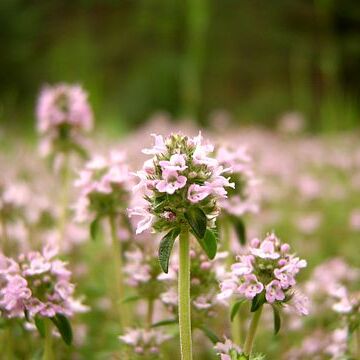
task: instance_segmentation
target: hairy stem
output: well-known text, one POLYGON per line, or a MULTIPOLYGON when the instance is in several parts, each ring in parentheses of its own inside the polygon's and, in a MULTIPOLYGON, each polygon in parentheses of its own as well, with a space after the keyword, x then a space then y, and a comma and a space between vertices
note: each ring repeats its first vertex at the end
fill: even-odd
POLYGON ((114 293, 114 299, 115 305, 117 309, 120 323, 122 329, 128 325, 128 312, 126 308, 126 305, 122 303, 125 297, 125 291, 123 271, 122 255, 122 251, 121 242, 117 235, 117 231, 115 219, 114 215, 109 216, 110 229, 111 227, 112 247, 112 255, 114 268, 114 272, 115 284, 113 285, 114 293))
POLYGON ((191 326, 190 294, 190 264, 189 241, 189 233, 185 231, 180 232, 179 251, 179 266, 178 287, 179 309, 179 328, 180 334, 181 356, 181 360, 192 360, 192 349, 191 326))
POLYGON ((55 358, 53 350, 53 344, 51 320, 49 319, 44 319, 45 327, 45 334, 44 345, 43 360, 55 360, 55 358))
POLYGON ((251 321, 249 330, 247 335, 246 338, 244 346, 244 351, 245 355, 250 356, 251 354, 252 349, 256 334, 256 333, 261 315, 263 306, 261 306, 253 315, 253 317, 251 321))
POLYGON ((61 206, 60 211, 61 211, 59 221, 60 243, 60 247, 62 246, 65 240, 65 233, 68 214, 69 198, 70 175, 71 174, 69 164, 69 155, 65 153, 64 158, 64 162, 62 170, 61 179, 61 197, 60 202, 61 206))

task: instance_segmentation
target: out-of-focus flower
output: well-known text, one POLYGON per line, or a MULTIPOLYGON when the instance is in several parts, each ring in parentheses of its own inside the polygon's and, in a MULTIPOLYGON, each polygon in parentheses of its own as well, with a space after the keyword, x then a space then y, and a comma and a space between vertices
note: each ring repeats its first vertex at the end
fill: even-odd
POLYGON ((241 359, 242 352, 241 348, 234 343, 229 339, 225 338, 224 342, 219 342, 214 346, 215 352, 216 350, 217 355, 219 355, 221 360, 234 360, 241 359))
POLYGON ((42 252, 31 252, 25 255, 20 255, 17 263, 11 259, 2 257, 2 263, 7 265, 7 269, 2 269, 2 277, 5 284, 0 291, 0 306, 6 317, 24 317, 25 312, 31 317, 38 315, 45 317, 53 317, 59 313, 67 316, 71 316, 76 312, 82 312, 88 309, 73 298, 75 286, 70 281, 71 272, 67 268, 65 263, 55 257, 57 253, 56 249, 46 246, 42 252))
POLYGON ((165 342, 171 338, 171 336, 166 334, 162 331, 157 329, 127 329, 123 335, 119 336, 120 341, 121 341, 130 347, 134 353, 134 357, 135 356, 143 357, 151 359, 158 359, 159 354, 161 345, 165 342))
POLYGON ((39 133, 42 137, 40 147, 40 151, 44 156, 54 152, 66 152, 73 150, 82 152, 84 143, 84 134, 90 131, 93 126, 93 115, 87 99, 87 95, 80 85, 76 85, 59 84, 54 86, 46 86, 41 92, 38 100, 36 112, 37 118, 37 128, 39 133))
POLYGON ((263 296, 263 303, 267 303, 277 305, 294 303, 294 308, 301 314, 307 314, 305 297, 295 297, 294 290, 296 276, 302 268, 306 267, 306 261, 301 259, 290 253, 290 246, 287 244, 281 244, 280 240, 273 234, 269 234, 261 243, 257 238, 253 240, 245 253, 236 258, 239 261, 232 265, 231 272, 227 273, 224 279, 220 284, 221 292, 218 297, 221 301, 225 301, 234 295, 251 300, 258 296, 263 296))
POLYGON ((220 205, 226 213, 236 216, 241 216, 247 213, 256 213, 259 209, 259 190, 258 186, 259 182, 255 177, 252 168, 252 160, 244 147, 239 147, 235 149, 223 146, 218 149, 216 157, 220 165, 226 169, 224 172, 226 176, 229 176, 230 182, 235 184, 235 187, 228 189, 228 197, 220 200, 220 205))
POLYGON ((123 222, 126 223, 126 209, 129 203, 132 186, 133 185, 132 178, 125 160, 125 156, 123 152, 115 151, 111 151, 108 157, 97 155, 86 164, 84 169, 80 171, 79 177, 75 182, 75 186, 80 189, 80 195, 77 202, 74 207, 75 209, 75 217, 77 221, 82 222, 88 220, 92 221, 95 219, 111 215, 122 215, 123 222))

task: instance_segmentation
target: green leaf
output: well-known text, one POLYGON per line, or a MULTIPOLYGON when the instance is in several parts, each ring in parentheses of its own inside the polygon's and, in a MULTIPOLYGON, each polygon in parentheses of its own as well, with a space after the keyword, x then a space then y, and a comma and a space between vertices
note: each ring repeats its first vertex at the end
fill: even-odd
POLYGON ((201 208, 193 206, 194 207, 191 207, 186 211, 184 215, 195 235, 198 239, 202 239, 204 236, 206 231, 207 225, 207 219, 206 215, 201 208))
POLYGON ((168 320, 163 320, 155 323, 151 325, 152 328, 157 327, 166 326, 170 325, 177 324, 178 320, 179 319, 166 319, 168 320))
POLYGON ((67 345, 71 345, 73 337, 71 325, 68 319, 63 315, 58 313, 52 318, 51 319, 57 328, 62 338, 67 345))
POLYGON ((130 295, 132 296, 128 296, 123 299, 122 302, 122 303, 126 304, 124 303, 129 303, 137 301, 141 299, 142 298, 138 295, 130 295))
POLYGON ((204 238, 199 239, 201 238, 196 237, 200 245, 205 252, 207 254, 208 258, 212 260, 216 255, 217 251, 217 239, 213 231, 208 229, 207 228, 205 233, 204 238))
POLYGON ((41 318, 37 316, 35 316, 34 323, 35 321, 35 325, 41 337, 44 338, 45 336, 45 326, 44 319, 41 318))
POLYGON ((30 319, 29 312, 26 308, 24 311, 24 315, 27 322, 30 322, 30 319))
POLYGON ((198 326, 198 327, 210 341, 214 344, 215 344, 221 341, 220 340, 214 332, 205 326, 203 325, 198 326))
POLYGON ((245 299, 241 299, 243 300, 240 300, 234 303, 231 309, 230 317, 231 321, 231 323, 234 319, 236 315, 239 310, 241 305, 242 305, 244 301, 245 303, 245 299))
POLYGON ((163 271, 163 272, 168 273, 168 270, 169 260, 173 246, 174 243, 176 239, 180 233, 180 229, 179 228, 175 228, 163 237, 160 243, 158 253, 158 257, 160 265, 163 271))
POLYGON ((274 332, 275 336, 279 331, 281 326, 281 319, 279 309, 275 306, 273 306, 274 322, 274 332))
POLYGON ((241 245, 245 245, 246 243, 246 230, 245 225, 242 219, 238 217, 233 216, 231 219, 232 223, 233 223, 238 240, 241 245))
POLYGON ((258 294, 253 298, 251 306, 251 312, 254 312, 258 310, 260 306, 262 306, 266 301, 265 295, 265 291, 264 291, 259 294, 258 294))
POLYGON ((90 227, 90 235, 92 240, 96 240, 98 236, 99 235, 101 218, 99 217, 96 218, 96 219, 91 222, 90 227))

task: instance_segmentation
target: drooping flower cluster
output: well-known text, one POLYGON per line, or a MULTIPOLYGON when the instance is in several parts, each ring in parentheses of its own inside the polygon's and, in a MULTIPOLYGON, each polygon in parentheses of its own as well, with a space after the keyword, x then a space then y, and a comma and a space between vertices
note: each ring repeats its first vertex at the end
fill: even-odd
POLYGON ((36 111, 37 119, 37 129, 42 138, 40 146, 40 152, 45 156, 53 153, 62 152, 66 153, 72 150, 82 152, 84 144, 84 134, 92 130, 93 124, 93 114, 87 99, 87 95, 80 85, 75 85, 59 84, 54 86, 46 86, 41 92, 39 97, 36 111))
POLYGON ((142 359, 159 359, 159 355, 160 347, 163 343, 172 337, 157 329, 127 329, 124 335, 118 337, 120 340, 127 345, 133 349, 134 355, 142 359))
POLYGON ((216 157, 220 165, 229 170, 225 174, 229 176, 231 182, 235 184, 235 187, 228 190, 228 197, 220 201, 221 206, 228 214, 236 216, 242 216, 246 213, 256 213, 259 208, 259 196, 258 181, 255 177, 251 165, 251 158, 244 147, 240 147, 234 150, 227 147, 220 147, 217 151, 216 157))
POLYGON ((75 216, 77 221, 82 222, 88 220, 92 220, 105 216, 122 214, 126 216, 126 209, 129 202, 132 185, 132 179, 127 165, 125 162, 125 156, 123 152, 115 151, 111 151, 108 157, 97 155, 85 165, 85 168, 80 172, 79 177, 75 182, 75 186, 80 188, 80 195, 75 207, 75 216))
POLYGON ((202 212, 206 214, 209 228, 214 227, 214 223, 219 211, 218 200, 226 197, 228 191, 224 188, 234 186, 222 174, 229 170, 223 168, 218 161, 210 156, 214 149, 212 145, 203 143, 201 134, 193 138, 178 134, 173 134, 164 139, 161 135, 154 135, 155 141, 153 148, 142 150, 146 154, 154 156, 145 162, 141 171, 137 172, 140 181, 136 189, 144 189, 146 196, 147 204, 143 207, 138 207, 130 210, 129 214, 142 216, 144 218, 138 223, 137 234, 152 227, 156 231, 161 232, 178 227, 188 226, 184 215, 189 207, 194 206, 201 208, 202 212))
POLYGON ((256 297, 261 298, 263 303, 268 303, 274 305, 287 304, 291 306, 300 314, 307 315, 307 298, 300 295, 298 291, 294 291, 294 287, 296 283, 296 277, 300 270, 307 265, 306 261, 290 253, 290 247, 287 243, 282 244, 278 238, 272 233, 267 236, 263 241, 254 238, 245 253, 237 257, 238 262, 234 263, 231 267, 231 271, 220 284, 221 292, 217 297, 221 300, 227 300, 233 295, 252 301, 256 297))
POLYGON ((0 292, 0 308, 4 315, 9 318, 18 317, 22 318, 25 314, 30 317, 39 316, 52 318, 57 314, 61 314, 67 316, 71 316, 76 312, 81 312, 87 309, 78 301, 73 298, 75 286, 70 281, 71 273, 67 268, 64 262, 56 258, 57 253, 55 249, 48 246, 41 252, 31 252, 19 256, 18 261, 0 255, 0 279, 2 286, 0 292))

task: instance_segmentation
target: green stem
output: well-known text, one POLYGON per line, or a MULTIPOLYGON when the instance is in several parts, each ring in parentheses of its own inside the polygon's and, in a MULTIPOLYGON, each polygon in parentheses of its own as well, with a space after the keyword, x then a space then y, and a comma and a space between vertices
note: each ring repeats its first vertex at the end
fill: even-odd
POLYGON ((5 357, 7 360, 11 360, 15 358, 14 356, 13 347, 13 340, 11 328, 10 324, 8 324, 8 326, 4 329, 3 340, 4 353, 5 357))
POLYGON ((65 235, 67 219, 68 214, 69 198, 70 175, 69 159, 69 155, 65 153, 64 158, 64 163, 61 176, 61 202, 60 200, 61 207, 60 211, 61 211, 59 220, 60 244, 60 248, 65 240, 65 235))
POLYGON ((111 215, 109 218, 110 228, 111 228, 112 246, 112 256, 113 260, 114 270, 115 283, 113 287, 114 291, 114 302, 118 312, 119 317, 120 325, 122 329, 129 325, 128 319, 128 312, 126 308, 126 305, 122 303, 125 297, 125 291, 123 271, 122 254, 122 250, 121 241, 118 239, 115 219, 115 215, 111 215))
POLYGON ((179 247, 179 267, 178 288, 179 310, 179 328, 180 334, 181 356, 181 360, 192 360, 192 349, 191 326, 190 294, 190 263, 189 240, 189 233, 185 231, 180 232, 179 247))
MULTIPOLYGON (((224 216, 221 223, 222 227, 222 241, 224 248, 224 250, 228 252, 228 255, 226 261, 226 267, 229 272, 232 262, 233 264, 233 259, 231 245, 231 229, 229 220, 224 216)), ((240 310, 231 323, 231 331, 232 339, 236 344, 240 345, 243 341, 243 315, 240 310)))
POLYGON ((356 359, 360 359, 360 328, 358 327, 356 331, 356 359))
POLYGON ((2 250, 4 254, 7 254, 9 243, 9 241, 7 229, 5 217, 3 213, 1 215, 1 219, 2 237, 2 250))
POLYGON ((55 356, 53 350, 52 325, 50 319, 44 319, 45 329, 44 349, 43 356, 42 360, 55 360, 55 356))
POLYGON ((261 306, 254 314, 250 324, 250 327, 247 335, 246 338, 244 346, 244 351, 245 355, 250 356, 255 338, 256 333, 259 322, 261 315, 263 306, 261 306))

